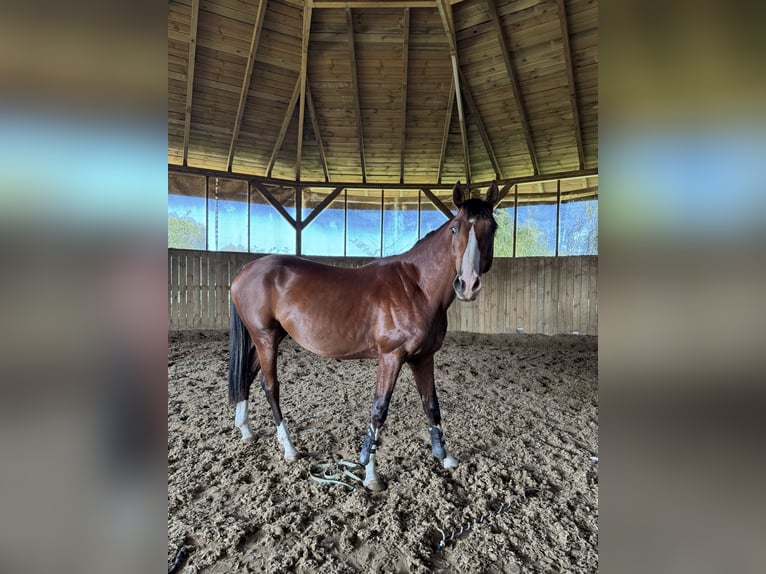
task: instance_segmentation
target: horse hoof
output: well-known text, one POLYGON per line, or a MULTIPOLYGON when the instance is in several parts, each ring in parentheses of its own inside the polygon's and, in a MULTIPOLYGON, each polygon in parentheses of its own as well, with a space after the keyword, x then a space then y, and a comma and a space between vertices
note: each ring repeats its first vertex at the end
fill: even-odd
POLYGON ((459 461, 450 455, 447 455, 443 460, 443 465, 445 469, 453 469, 458 467, 459 465, 459 461))
POLYGON ((288 463, 292 463, 297 461, 299 457, 300 456, 296 453, 297 454, 286 455, 284 456, 284 460, 288 463))
POLYGON ((384 490, 388 487, 384 480, 378 478, 368 482, 365 482, 364 485, 368 490, 375 492, 379 492, 384 490))
POLYGON ((248 435, 243 435, 241 439, 243 443, 251 443, 255 441, 255 437, 252 433, 248 435))

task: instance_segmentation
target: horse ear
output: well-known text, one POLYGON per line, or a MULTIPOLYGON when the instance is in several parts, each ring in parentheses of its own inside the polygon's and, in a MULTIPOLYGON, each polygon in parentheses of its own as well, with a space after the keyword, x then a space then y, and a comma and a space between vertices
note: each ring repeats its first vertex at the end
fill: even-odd
POLYGON ((457 209, 460 209, 463 204, 465 200, 465 195, 460 183, 458 180, 453 188, 452 194, 453 202, 457 209))
POLYGON ((496 180, 493 180, 490 185, 487 192, 485 201, 491 205, 494 208, 497 204, 499 200, 499 191, 498 186, 496 180))

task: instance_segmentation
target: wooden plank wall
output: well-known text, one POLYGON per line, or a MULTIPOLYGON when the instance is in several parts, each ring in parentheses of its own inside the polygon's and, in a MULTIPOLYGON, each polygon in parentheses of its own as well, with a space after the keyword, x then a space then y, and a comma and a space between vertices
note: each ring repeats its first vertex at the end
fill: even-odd
MULTIPOLYGON (((549 335, 576 332, 589 335, 598 335, 597 270, 598 256, 574 257, 541 257, 506 259, 495 258, 491 272, 482 277, 483 289, 477 300, 471 303, 454 302, 448 311, 449 330, 482 333, 540 333, 549 335)), ((232 279, 243 265, 259 256, 245 253, 208 252, 168 249, 169 330, 229 329, 229 289, 232 279)), ((370 259, 358 258, 315 258, 310 258, 334 265, 357 266, 366 263, 370 259)))

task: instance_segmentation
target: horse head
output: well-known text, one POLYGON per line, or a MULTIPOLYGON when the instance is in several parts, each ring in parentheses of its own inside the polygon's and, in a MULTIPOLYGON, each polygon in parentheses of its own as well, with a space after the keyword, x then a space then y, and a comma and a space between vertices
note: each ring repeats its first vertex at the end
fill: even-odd
POLYGON ((484 199, 474 198, 466 199, 464 191, 458 181, 453 188, 453 201, 458 210, 457 214, 449 224, 452 235, 452 252, 454 259, 456 276, 453 282, 453 288, 458 299, 462 301, 472 301, 477 297, 481 287, 481 275, 490 270, 493 259, 494 238, 497 225, 493 216, 493 210, 499 200, 499 190, 495 180, 490 185, 484 199))

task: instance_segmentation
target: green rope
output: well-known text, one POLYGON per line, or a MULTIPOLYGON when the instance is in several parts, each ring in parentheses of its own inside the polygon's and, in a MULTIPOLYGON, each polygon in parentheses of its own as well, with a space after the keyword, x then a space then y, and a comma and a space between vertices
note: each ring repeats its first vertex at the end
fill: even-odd
POLYGON ((337 461, 339 462, 316 464, 311 466, 309 470, 309 475, 312 480, 320 483, 341 485, 351 490, 356 490, 357 486, 348 482, 344 482, 344 479, 349 479, 357 482, 363 485, 363 479, 356 475, 353 471, 363 470, 362 466, 356 463, 344 460, 337 461))

